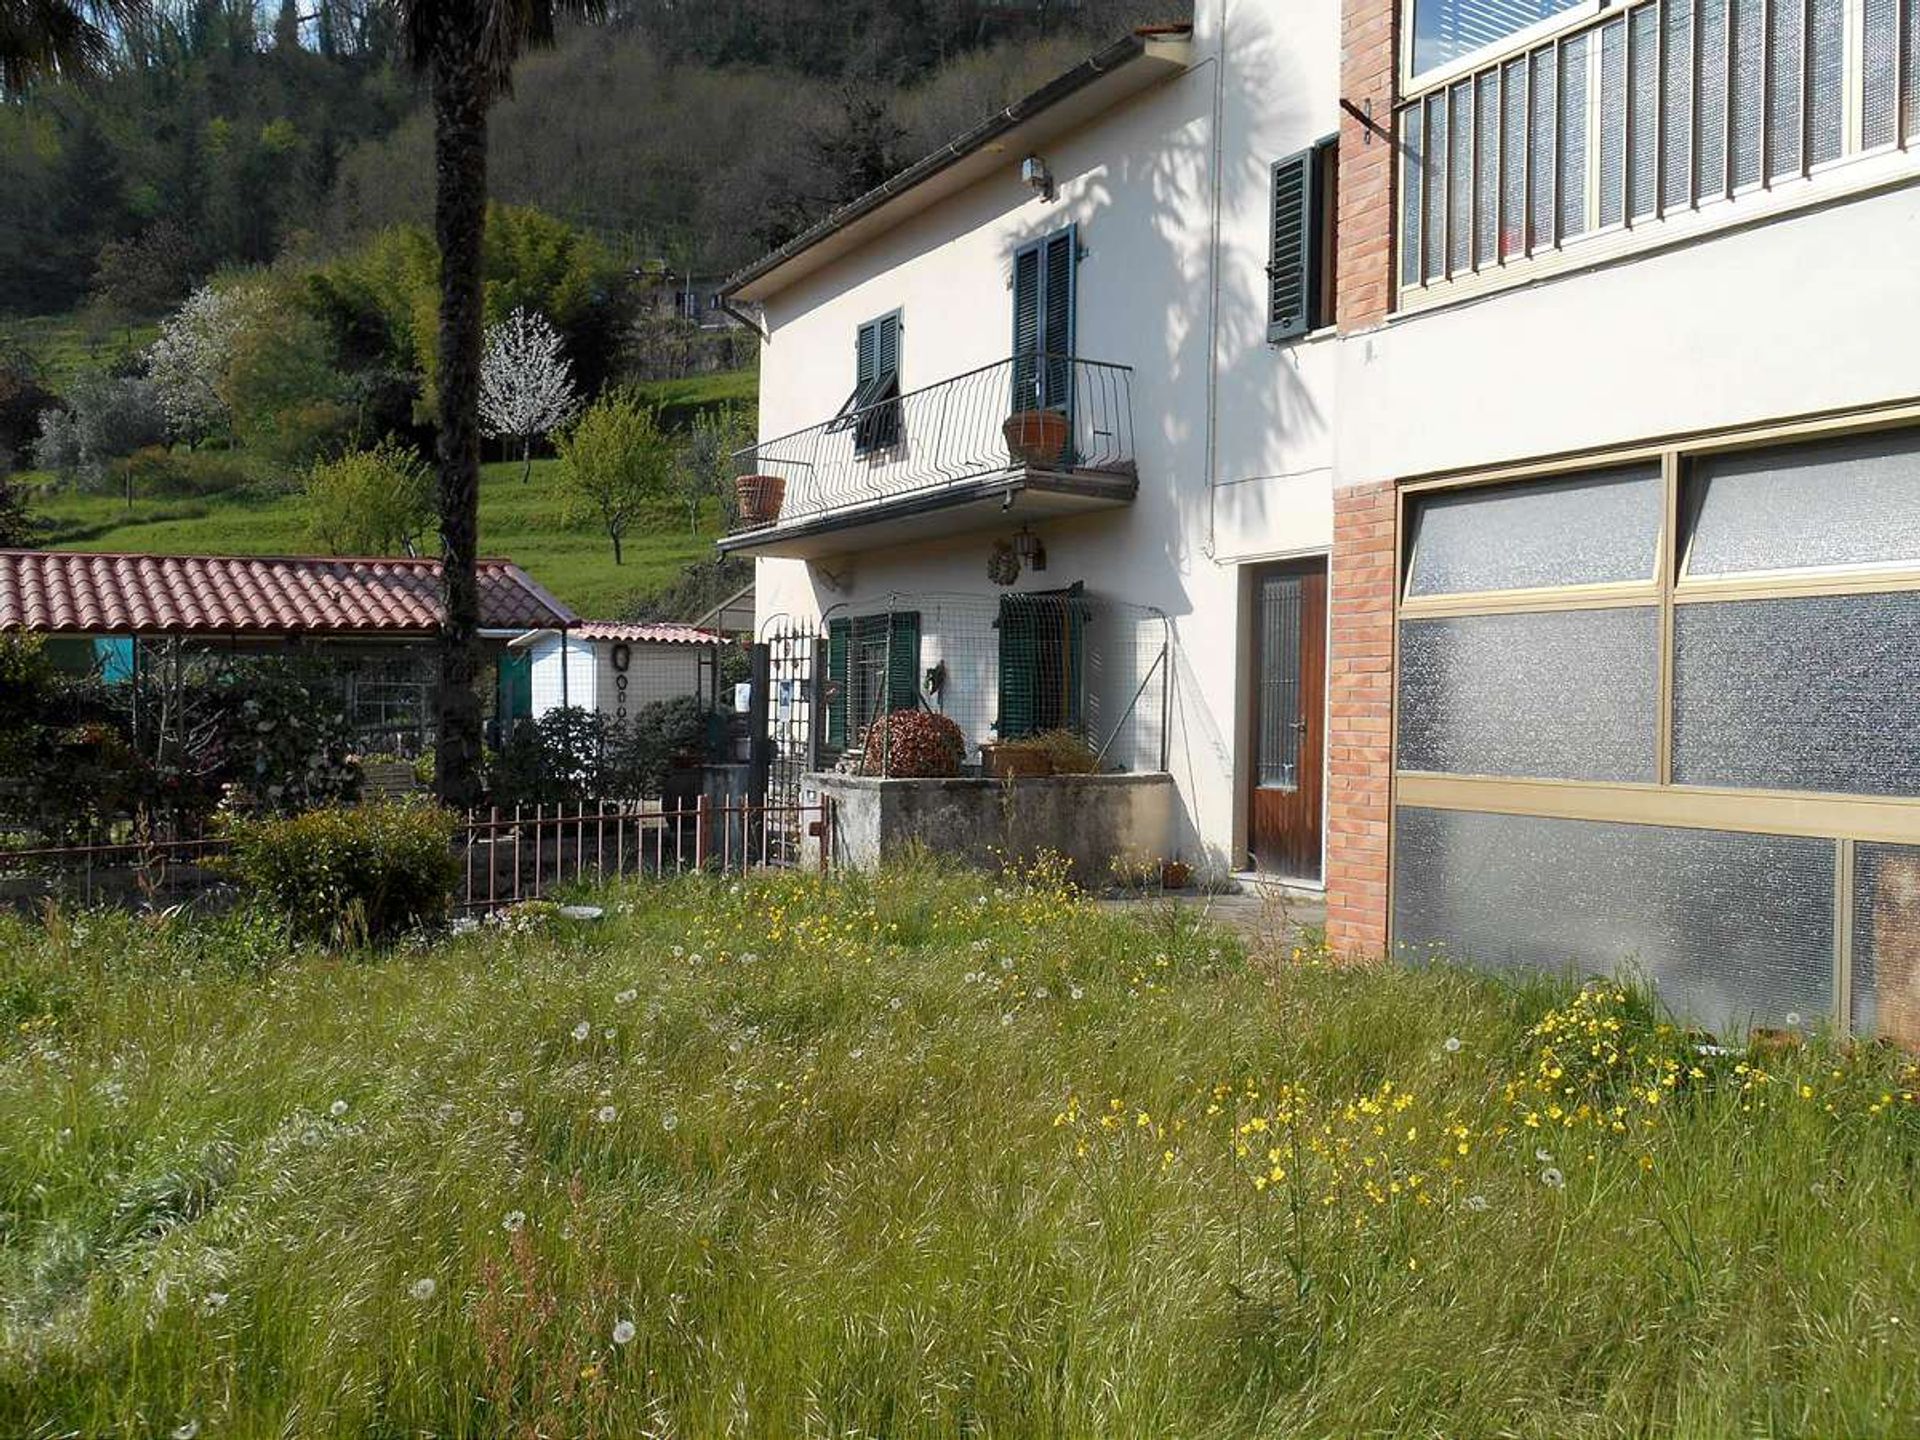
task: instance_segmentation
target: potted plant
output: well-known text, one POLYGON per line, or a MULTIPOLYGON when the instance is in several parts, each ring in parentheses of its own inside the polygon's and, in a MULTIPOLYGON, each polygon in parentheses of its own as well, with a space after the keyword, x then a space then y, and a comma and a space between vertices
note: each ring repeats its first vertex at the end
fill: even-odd
POLYGON ((1025 741, 1016 740, 1005 742, 983 742, 980 747, 983 770, 989 778, 1000 779, 1030 778, 1051 774, 1051 767, 1047 756, 1025 741))
POLYGON ((1070 438, 1070 423, 1064 411, 1050 407, 1016 411, 1004 422, 1003 431, 1010 457, 1014 462, 1037 468, 1049 468, 1059 464, 1070 438))
POLYGON ((736 493, 741 523, 746 526, 761 526, 773 524, 778 518, 784 501, 785 477, 759 474, 737 476, 736 493))

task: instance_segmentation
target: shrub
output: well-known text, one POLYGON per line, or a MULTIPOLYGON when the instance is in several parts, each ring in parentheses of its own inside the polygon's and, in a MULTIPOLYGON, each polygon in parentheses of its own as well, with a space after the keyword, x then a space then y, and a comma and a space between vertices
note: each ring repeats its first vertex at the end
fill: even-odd
POLYGON ((415 926, 436 924, 445 918, 460 868, 452 848, 458 820, 452 813, 428 804, 392 802, 353 808, 324 808, 289 818, 233 822, 228 829, 233 846, 225 864, 259 907, 284 918, 297 937, 338 945, 382 943, 415 926))
POLYGON ((243 462, 232 453, 171 451, 158 446, 148 446, 111 463, 109 470, 117 488, 129 496, 174 497, 232 493, 248 486, 252 478, 243 462))
POLYGON ((487 786, 492 803, 502 806, 584 801, 601 797, 609 742, 609 725, 597 712, 576 706, 549 710, 537 720, 525 719, 517 723, 488 767, 487 786))
POLYGON ((697 697, 689 695, 650 703, 640 708, 626 725, 615 730, 611 736, 606 778, 609 798, 630 799, 661 795, 667 773, 677 757, 705 758, 710 714, 697 697))
POLYGON ((861 773, 868 775, 887 775, 897 778, 943 778, 957 775, 967 747, 960 728, 948 717, 915 709, 902 709, 879 719, 869 730, 863 751, 861 773))
POLYGON ((1039 756, 1046 762, 1048 773, 1058 775, 1094 774, 1100 770, 1100 757, 1086 739, 1077 732, 1067 729, 1055 729, 1001 743, 1000 749, 1039 756))
POLYGON ((313 539, 323 549, 338 555, 376 555, 410 553, 434 522, 433 477, 413 449, 390 438, 369 449, 350 452, 334 460, 317 462, 307 471, 304 482, 313 539))

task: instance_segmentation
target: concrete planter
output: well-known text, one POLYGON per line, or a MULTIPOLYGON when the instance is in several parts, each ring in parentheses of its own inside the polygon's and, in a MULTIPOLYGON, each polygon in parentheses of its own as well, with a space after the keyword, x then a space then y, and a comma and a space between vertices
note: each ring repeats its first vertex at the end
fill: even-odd
POLYGON ((1104 885, 1115 855, 1156 863, 1173 852, 1176 790, 1168 773, 1055 776, 998 780, 985 778, 893 779, 823 773, 810 776, 807 784, 833 805, 832 864, 870 870, 916 843, 937 854, 989 868, 1051 850, 1072 861, 1074 878, 1085 885, 1104 885))

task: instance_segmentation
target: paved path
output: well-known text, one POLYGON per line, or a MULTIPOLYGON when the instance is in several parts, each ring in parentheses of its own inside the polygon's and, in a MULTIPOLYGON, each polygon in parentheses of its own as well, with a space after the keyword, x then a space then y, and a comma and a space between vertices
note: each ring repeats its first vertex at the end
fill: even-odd
POLYGON ((1237 893, 1206 894, 1195 891, 1157 893, 1138 899, 1108 899, 1100 904, 1116 913, 1143 912, 1146 906, 1171 901, 1181 908, 1198 912, 1241 933, 1249 941, 1271 944, 1290 942, 1305 928, 1325 925, 1325 898, 1322 892, 1299 890, 1242 878, 1237 893))

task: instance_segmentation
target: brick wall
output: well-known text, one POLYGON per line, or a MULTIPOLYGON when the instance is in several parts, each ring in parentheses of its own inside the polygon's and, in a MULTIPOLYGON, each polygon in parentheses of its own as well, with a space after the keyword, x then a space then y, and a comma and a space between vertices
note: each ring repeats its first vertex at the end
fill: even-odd
POLYGON ((1370 104, 1375 131, 1372 135, 1363 120, 1343 107, 1339 140, 1336 299, 1338 325, 1343 330, 1360 329, 1386 319, 1392 298, 1392 233, 1396 171, 1390 134, 1397 77, 1398 11, 1396 0, 1345 0, 1342 12, 1341 98, 1363 114, 1370 104))
POLYGON ((1330 571, 1331 637, 1328 688, 1330 738, 1326 854, 1327 924, 1330 945, 1341 954, 1380 954, 1387 937, 1388 833, 1392 689, 1393 597, 1397 556, 1395 486, 1387 482, 1336 490, 1334 498, 1334 540, 1330 571))

